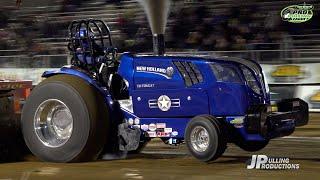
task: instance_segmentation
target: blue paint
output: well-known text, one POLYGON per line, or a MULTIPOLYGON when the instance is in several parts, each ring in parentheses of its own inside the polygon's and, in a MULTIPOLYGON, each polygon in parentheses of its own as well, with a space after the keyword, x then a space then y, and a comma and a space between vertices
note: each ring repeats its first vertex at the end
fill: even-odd
MULTIPOLYGON (((118 68, 118 74, 128 82, 128 87, 129 95, 132 99, 134 113, 121 109, 121 115, 125 120, 139 118, 140 124, 148 124, 165 123, 167 128, 171 128, 179 133, 175 138, 183 139, 186 126, 190 119, 198 115, 207 114, 221 118, 226 121, 229 125, 235 126, 229 122, 239 116, 246 116, 249 106, 260 104, 270 104, 270 95, 264 88, 264 82, 259 80, 258 74, 255 73, 255 79, 263 93, 257 94, 250 88, 246 82, 240 67, 242 65, 246 66, 253 72, 254 68, 247 65, 251 63, 258 69, 259 73, 262 77, 262 69, 256 62, 243 60, 243 64, 238 61, 211 58, 168 56, 135 56, 126 52, 120 57, 121 62, 118 68), (187 86, 184 75, 180 73, 178 67, 174 64, 176 61, 191 63, 200 71, 203 81, 187 86), (218 81, 210 67, 210 63, 224 64, 233 69, 239 76, 241 82, 236 82, 218 81), (159 108, 158 102, 158 98, 164 95, 169 97, 171 102, 171 107, 167 110, 159 108), (169 73, 173 70, 172 74, 169 73)), ((59 74, 66 74, 76 76, 87 82, 91 85, 105 97, 105 101, 111 111, 115 111, 115 106, 118 102, 112 98, 108 90, 88 75, 75 69, 64 67, 57 71, 48 71, 43 74, 43 77, 48 77, 59 74)), ((260 134, 248 134, 244 125, 243 127, 234 128, 246 141, 260 141, 265 140, 260 134)), ((282 128, 286 130, 293 127, 290 123, 282 128)), ((110 116, 111 119, 115 116, 110 116)))

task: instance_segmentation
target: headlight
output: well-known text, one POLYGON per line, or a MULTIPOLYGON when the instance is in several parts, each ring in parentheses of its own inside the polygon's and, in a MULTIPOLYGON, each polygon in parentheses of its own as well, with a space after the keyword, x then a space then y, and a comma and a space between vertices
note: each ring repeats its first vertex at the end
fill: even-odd
POLYGON ((234 67, 224 64, 210 64, 211 69, 213 72, 217 80, 217 81, 228 82, 237 83, 241 83, 241 79, 238 73, 234 67))
POLYGON ((247 68, 243 66, 241 66, 241 68, 245 78, 248 85, 255 93, 260 94, 261 94, 261 90, 258 84, 257 85, 257 80, 255 78, 254 74, 247 68))

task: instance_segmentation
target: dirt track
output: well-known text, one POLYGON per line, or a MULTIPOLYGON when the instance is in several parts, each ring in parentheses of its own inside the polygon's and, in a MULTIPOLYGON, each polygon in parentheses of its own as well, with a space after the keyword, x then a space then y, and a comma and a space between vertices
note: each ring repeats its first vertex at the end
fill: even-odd
POLYGON ((312 114, 310 123, 307 127, 300 128, 289 138, 283 138, 272 140, 266 148, 258 152, 252 153, 248 153, 243 151, 231 144, 229 146, 224 156, 216 161, 209 164, 202 163, 189 156, 184 145, 176 147, 165 145, 156 140, 148 145, 142 154, 128 156, 127 159, 109 161, 101 160, 95 162, 74 164, 59 164, 39 162, 33 157, 28 157, 26 162, 8 163, 0 164, 0 179, 57 179, 59 178, 68 179, 72 178, 77 179, 172 179, 211 179, 217 178, 224 179, 257 179, 283 179, 287 178, 294 179, 320 179, 320 114, 312 114), (300 163, 300 170, 250 170, 246 169, 246 161, 254 154, 264 154, 271 157, 290 157, 290 163, 300 163))

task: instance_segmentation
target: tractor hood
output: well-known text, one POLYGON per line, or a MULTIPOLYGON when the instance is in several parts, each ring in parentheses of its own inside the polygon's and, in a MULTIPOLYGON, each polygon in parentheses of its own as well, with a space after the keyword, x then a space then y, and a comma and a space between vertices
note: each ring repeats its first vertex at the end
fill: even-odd
POLYGON ((209 62, 207 63, 213 62, 217 63, 225 61, 228 62, 232 62, 245 65, 257 74, 257 75, 262 74, 262 69, 260 65, 256 62, 251 60, 244 59, 235 57, 221 56, 203 55, 191 56, 187 54, 179 55, 173 55, 159 56, 147 55, 143 55, 137 54, 139 55, 133 55, 125 53, 127 55, 140 59, 153 59, 157 61, 158 60, 169 60, 167 61, 174 60, 184 61, 188 62, 190 61, 209 62))
MULTIPOLYGON (((136 70, 130 75, 142 76, 138 79, 145 81, 159 82, 159 88, 171 89, 172 88, 181 88, 181 86, 192 87, 200 87, 199 83, 203 86, 209 84, 214 81, 219 81, 218 77, 209 80, 211 81, 205 81, 206 77, 212 75, 214 70, 214 65, 227 65, 231 67, 226 69, 227 71, 231 68, 231 70, 235 68, 242 77, 243 72, 252 74, 251 80, 255 79, 262 90, 261 94, 266 94, 265 80, 263 74, 261 66, 256 62, 239 58, 231 57, 194 56, 180 55, 157 56, 151 55, 135 55, 128 53, 124 53, 121 58, 121 64, 119 68, 119 73, 128 76, 128 72, 133 69, 136 70), (184 80, 184 84, 181 83, 181 76, 184 80)), ((221 69, 220 66, 215 68, 221 69)))

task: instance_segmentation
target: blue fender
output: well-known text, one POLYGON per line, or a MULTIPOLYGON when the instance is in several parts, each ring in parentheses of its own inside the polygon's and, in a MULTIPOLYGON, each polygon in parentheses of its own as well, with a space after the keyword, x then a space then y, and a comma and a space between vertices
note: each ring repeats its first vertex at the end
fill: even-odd
POLYGON ((102 95, 110 113, 111 113, 115 112, 115 108, 118 106, 115 106, 115 102, 113 100, 111 95, 107 89, 102 87, 99 83, 86 74, 78 70, 67 67, 62 67, 61 69, 52 71, 45 71, 42 75, 42 77, 47 78, 56 75, 63 74, 70 75, 78 77, 82 79, 86 82, 92 86, 102 95))

